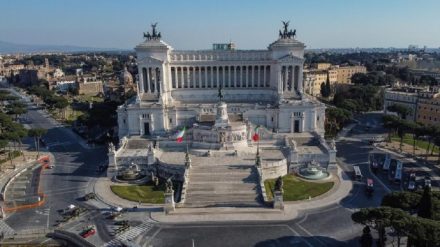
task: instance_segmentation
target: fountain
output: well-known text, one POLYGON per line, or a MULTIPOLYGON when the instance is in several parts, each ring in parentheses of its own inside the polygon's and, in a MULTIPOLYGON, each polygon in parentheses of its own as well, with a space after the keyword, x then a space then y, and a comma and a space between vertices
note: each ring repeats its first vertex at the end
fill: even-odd
POLYGON ((117 180, 126 181, 134 181, 139 180, 145 177, 145 175, 142 175, 140 170, 138 166, 134 163, 132 162, 130 165, 117 176, 116 177, 117 180))
POLYGON ((306 167, 300 168, 299 172, 299 176, 305 179, 314 180, 319 180, 324 179, 329 177, 330 175, 327 171, 323 171, 319 164, 316 161, 312 160, 311 162, 306 165, 306 167))

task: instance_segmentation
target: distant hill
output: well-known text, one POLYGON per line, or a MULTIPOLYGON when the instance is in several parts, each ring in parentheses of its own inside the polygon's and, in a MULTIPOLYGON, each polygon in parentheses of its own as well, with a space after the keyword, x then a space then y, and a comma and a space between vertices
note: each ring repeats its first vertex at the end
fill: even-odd
POLYGON ((26 53, 49 52, 74 52, 97 51, 117 51, 123 49, 107 48, 85 47, 78 46, 64 45, 40 45, 20 44, 12 43, 8 42, 0 41, 0 54, 17 53, 26 53))

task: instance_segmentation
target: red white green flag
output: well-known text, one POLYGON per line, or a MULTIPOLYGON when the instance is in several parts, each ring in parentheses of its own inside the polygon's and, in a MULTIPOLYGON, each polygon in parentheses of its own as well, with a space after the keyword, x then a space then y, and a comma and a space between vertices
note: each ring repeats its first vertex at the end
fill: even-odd
POLYGON ((179 143, 181 143, 183 140, 184 135, 186 130, 186 128, 185 126, 182 130, 177 133, 176 141, 179 143))
POLYGON ((252 140, 256 142, 259 141, 260 137, 258 133, 258 129, 261 127, 259 125, 255 127, 254 131, 254 135, 252 136, 252 140))

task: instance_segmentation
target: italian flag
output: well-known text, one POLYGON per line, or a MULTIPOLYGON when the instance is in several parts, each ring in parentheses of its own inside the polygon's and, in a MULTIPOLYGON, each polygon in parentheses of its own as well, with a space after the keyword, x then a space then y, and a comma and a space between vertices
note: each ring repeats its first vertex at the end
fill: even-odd
POLYGON ((254 131, 254 135, 252 136, 252 140, 256 142, 259 141, 260 137, 258 133, 258 129, 261 127, 259 125, 255 127, 254 131))
POLYGON ((185 132, 186 128, 185 126, 182 130, 177 133, 176 141, 179 143, 180 143, 184 140, 183 139, 185 132))

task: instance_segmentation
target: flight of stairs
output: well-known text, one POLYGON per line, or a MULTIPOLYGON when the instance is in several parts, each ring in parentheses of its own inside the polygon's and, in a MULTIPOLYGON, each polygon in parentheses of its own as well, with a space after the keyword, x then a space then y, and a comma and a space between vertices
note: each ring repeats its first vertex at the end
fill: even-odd
POLYGON ((209 207, 258 207, 262 206, 260 191, 258 183, 258 176, 253 159, 240 159, 237 157, 225 155, 218 157, 194 157, 189 175, 189 181, 186 192, 186 198, 183 206, 192 208, 209 207))

